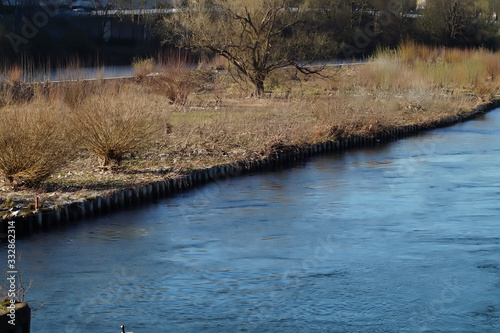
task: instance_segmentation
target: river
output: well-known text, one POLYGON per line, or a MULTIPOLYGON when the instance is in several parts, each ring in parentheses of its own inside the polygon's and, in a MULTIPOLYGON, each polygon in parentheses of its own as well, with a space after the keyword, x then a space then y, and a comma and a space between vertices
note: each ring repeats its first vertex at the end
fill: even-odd
POLYGON ((500 332, 500 130, 500 114, 498 110, 471 121, 377 147, 318 157, 290 168, 226 179, 145 206, 71 224, 58 230, 17 241, 17 248, 22 254, 20 265, 25 285, 32 278, 32 286, 25 297, 34 304, 43 300, 43 307, 32 315, 32 331, 39 333, 72 332, 119 332, 121 323, 134 332, 500 332))

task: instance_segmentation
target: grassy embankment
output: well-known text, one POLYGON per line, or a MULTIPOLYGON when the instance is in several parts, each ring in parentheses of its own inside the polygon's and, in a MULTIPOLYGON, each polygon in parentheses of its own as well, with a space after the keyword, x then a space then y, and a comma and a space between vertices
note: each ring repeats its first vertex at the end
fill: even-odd
POLYGON ((463 50, 421 47, 408 42, 396 51, 385 50, 378 53, 370 64, 326 69, 331 78, 301 77, 293 70, 281 70, 267 80, 269 97, 260 99, 250 97, 251 87, 233 80, 229 72, 213 69, 226 65, 222 60, 217 64, 201 64, 201 70, 185 70, 181 61, 172 60, 160 66, 160 75, 147 76, 155 64, 144 62, 136 67, 137 79, 124 81, 102 81, 26 86, 19 82, 19 69, 5 69, 6 82, 1 85, 0 106, 0 203, 7 207, 21 201, 30 206, 38 194, 44 206, 106 194, 118 188, 132 187, 202 167, 263 158, 286 146, 301 145, 355 135, 370 136, 381 130, 415 124, 428 125, 437 120, 467 112, 478 105, 498 98, 500 83, 500 55, 483 50, 463 50))

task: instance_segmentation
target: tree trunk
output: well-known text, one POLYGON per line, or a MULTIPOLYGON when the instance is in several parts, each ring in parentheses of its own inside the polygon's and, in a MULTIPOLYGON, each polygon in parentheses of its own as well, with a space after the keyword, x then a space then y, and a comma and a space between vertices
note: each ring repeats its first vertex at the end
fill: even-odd
POLYGON ((256 90, 256 94, 258 97, 262 97, 264 94, 264 80, 255 80, 254 85, 255 83, 256 90))
POLYGON ((264 83, 266 76, 265 74, 259 73, 255 75, 255 76, 252 80, 252 81, 255 86, 256 90, 256 94, 258 97, 262 97, 264 94, 264 83))

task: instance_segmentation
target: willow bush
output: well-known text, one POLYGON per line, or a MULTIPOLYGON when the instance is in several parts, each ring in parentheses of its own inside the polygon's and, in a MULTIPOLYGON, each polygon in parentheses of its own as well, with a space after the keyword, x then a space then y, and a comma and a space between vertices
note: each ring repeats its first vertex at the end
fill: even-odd
POLYGON ((16 106, 10 106, 0 109, 0 172, 6 182, 15 188, 26 187, 33 187, 37 185, 70 160, 73 145, 68 133, 66 124, 60 110, 49 103, 38 101, 28 105, 16 106))
POLYGON ((119 165, 123 158, 128 154, 141 151, 155 144, 163 129, 168 127, 165 117, 166 113, 156 102, 140 91, 132 91, 138 87, 125 86, 108 88, 104 87, 102 91, 86 98, 83 102, 70 110, 71 119, 75 133, 80 144, 98 157, 102 166, 119 165))
POLYGON ((159 62, 159 74, 151 79, 150 83, 155 93, 160 94, 168 98, 171 104, 182 107, 186 106, 189 96, 196 90, 196 86, 193 75, 193 71, 189 70, 190 60, 188 56, 179 52, 178 54, 170 53, 161 58, 159 62))

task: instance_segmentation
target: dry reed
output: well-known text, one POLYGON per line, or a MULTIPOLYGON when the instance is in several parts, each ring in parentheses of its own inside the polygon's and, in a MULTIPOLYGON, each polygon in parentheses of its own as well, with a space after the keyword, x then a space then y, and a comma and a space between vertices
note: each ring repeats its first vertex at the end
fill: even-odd
POLYGON ((461 91, 472 92, 481 96, 497 94, 499 86, 496 79, 500 70, 500 54, 482 50, 464 50, 452 48, 422 46, 411 42, 401 44, 397 51, 385 50, 380 50, 372 63, 358 67, 356 85, 370 89, 378 89, 400 93, 407 90, 450 91, 461 91))

